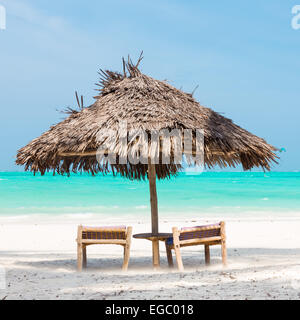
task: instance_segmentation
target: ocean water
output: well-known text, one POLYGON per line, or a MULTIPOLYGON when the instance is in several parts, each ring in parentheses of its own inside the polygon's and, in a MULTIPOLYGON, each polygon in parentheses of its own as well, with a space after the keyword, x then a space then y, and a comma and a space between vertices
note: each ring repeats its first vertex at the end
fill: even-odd
MULTIPOLYGON (((195 173, 182 173, 169 180, 159 181, 157 185, 159 209, 159 214, 161 218, 178 217, 204 217, 237 218, 252 218, 257 219, 265 217, 278 218, 300 218, 300 172, 281 173, 237 172, 232 173, 224 172, 205 172, 201 174, 195 173)), ((48 174, 44 176, 15 172, 1 172, 0 177, 0 218, 12 217, 16 219, 29 217, 34 215, 43 216, 63 216, 68 217, 86 215, 86 217, 109 217, 124 216, 139 219, 148 219, 150 212, 148 181, 139 182, 117 177, 99 175, 95 177, 85 174, 75 174, 70 177, 48 174)))

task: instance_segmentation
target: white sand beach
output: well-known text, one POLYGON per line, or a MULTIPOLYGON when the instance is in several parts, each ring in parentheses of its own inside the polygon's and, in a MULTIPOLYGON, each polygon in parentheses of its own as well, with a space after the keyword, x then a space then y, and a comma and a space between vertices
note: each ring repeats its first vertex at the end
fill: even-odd
MULTIPOLYGON (((190 247, 182 249, 185 271, 181 274, 175 269, 171 270, 167 268, 164 246, 161 243, 161 270, 155 272, 151 268, 151 242, 133 239, 129 269, 126 273, 121 271, 122 259, 122 247, 99 245, 88 248, 88 269, 81 273, 76 273, 76 245, 75 241, 77 226, 80 221, 88 225, 98 225, 93 221, 81 218, 70 221, 62 221, 52 218, 47 220, 18 222, 10 220, 5 221, 1 220, 0 229, 0 265, 6 274, 6 286, 0 290, 0 299, 153 299, 300 299, 300 220, 295 219, 275 220, 265 219, 249 221, 226 221, 228 256, 228 267, 224 268, 221 263, 220 247, 216 246, 211 251, 212 266, 205 266, 203 247, 190 247)), ((215 221, 200 220, 161 221, 160 232, 170 232, 172 226, 198 225, 215 221)), ((133 227, 133 233, 150 231, 150 225, 144 222, 130 223, 133 227)))

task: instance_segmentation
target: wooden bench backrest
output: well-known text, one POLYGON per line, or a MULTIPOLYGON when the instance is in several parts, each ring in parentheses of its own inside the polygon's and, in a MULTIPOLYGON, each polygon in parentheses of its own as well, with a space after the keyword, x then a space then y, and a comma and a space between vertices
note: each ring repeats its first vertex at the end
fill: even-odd
POLYGON ((179 236, 179 240, 186 240, 198 238, 205 238, 216 237, 221 236, 221 223, 220 223, 212 225, 195 227, 186 228, 182 228, 179 232, 180 232, 179 236))
POLYGON ((206 241, 217 242, 225 240, 225 222, 221 222, 213 225, 194 227, 188 228, 184 228, 180 230, 176 227, 173 228, 173 236, 174 246, 178 245, 191 245, 195 244, 196 245, 206 241))
POLYGON ((79 226, 78 229, 78 239, 87 240, 114 240, 112 239, 121 240, 125 240, 127 236, 128 228, 122 226, 114 227, 93 227, 79 226))

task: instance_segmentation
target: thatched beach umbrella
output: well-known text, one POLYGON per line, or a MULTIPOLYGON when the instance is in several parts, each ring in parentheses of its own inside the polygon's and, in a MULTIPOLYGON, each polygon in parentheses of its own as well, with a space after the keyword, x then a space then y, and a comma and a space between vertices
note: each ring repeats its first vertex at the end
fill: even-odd
MULTIPOLYGON (((166 82, 157 80, 143 74, 139 69, 141 58, 134 65, 131 60, 123 61, 123 73, 108 71, 100 71, 101 76, 99 93, 94 104, 81 110, 70 110, 70 115, 63 121, 59 123, 18 151, 16 163, 20 165, 25 165, 25 169, 44 174, 49 171, 59 174, 82 171, 89 172, 93 175, 100 172, 105 173, 111 171, 129 179, 149 179, 152 221, 152 233, 158 234, 158 213, 156 187, 156 179, 164 179, 177 174, 182 168, 181 163, 176 162, 176 145, 183 143, 182 137, 171 136, 169 145, 164 145, 160 139, 150 143, 150 137, 155 133, 165 130, 169 131, 175 129, 183 135, 184 130, 192 130, 192 148, 187 152, 183 152, 189 164, 197 164, 203 160, 206 167, 210 168, 216 165, 223 167, 234 167, 241 163, 245 171, 255 167, 260 167, 266 170, 270 170, 270 164, 276 161, 275 148, 262 139, 234 124, 230 119, 226 118, 210 109, 202 106, 189 94, 177 89, 166 82), (195 130, 203 129, 203 157, 197 158, 196 136, 195 130), (163 161, 164 156, 169 156, 169 162, 163 161), (116 154, 115 158, 106 156, 112 153, 116 154), (135 161, 137 154, 143 161, 135 161), (127 126, 124 130, 124 121, 127 126)), ((158 259, 158 243, 153 242, 154 261, 158 259)))

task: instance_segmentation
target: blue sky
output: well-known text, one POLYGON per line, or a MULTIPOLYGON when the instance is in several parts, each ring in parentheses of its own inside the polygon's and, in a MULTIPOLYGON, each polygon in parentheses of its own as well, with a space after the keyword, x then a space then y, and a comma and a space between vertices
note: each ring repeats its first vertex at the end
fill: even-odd
POLYGON ((280 165, 273 168, 277 171, 287 171, 300 170, 300 152, 299 147, 300 131, 300 31, 291 28, 292 8, 298 2, 285 0, 245 1, 163 1, 118 1, 34 0, 23 1, 11 0, 0 0, 0 4, 5 6, 7 13, 7 30, 0 30, 0 102, 1 112, 0 141, 1 146, 0 171, 23 170, 14 166, 14 157, 18 149, 62 119, 64 115, 57 111, 75 105, 74 91, 78 90, 85 98, 85 106, 92 103, 98 77, 97 72, 99 68, 121 69, 121 57, 130 54, 134 60, 144 50, 143 72, 159 79, 167 79, 175 86, 189 92, 199 85, 194 97, 202 104, 224 114, 238 124, 265 139, 270 143, 287 151, 281 154, 280 165))

